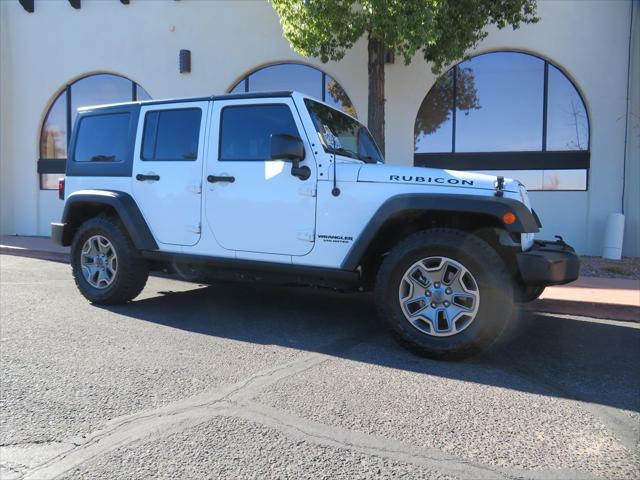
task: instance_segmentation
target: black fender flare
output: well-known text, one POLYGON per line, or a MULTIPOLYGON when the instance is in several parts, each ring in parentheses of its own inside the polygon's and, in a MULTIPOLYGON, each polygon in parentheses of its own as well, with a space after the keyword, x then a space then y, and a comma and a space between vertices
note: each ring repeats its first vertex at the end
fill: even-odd
POLYGON ((347 270, 353 270, 357 268, 368 247, 384 224, 392 217, 404 211, 414 211, 418 210, 438 212, 454 212, 483 214, 492 217, 509 232, 519 233, 538 232, 539 228, 534 216, 524 204, 514 199, 494 196, 452 194, 438 194, 426 193, 424 194, 404 194, 392 197, 383 203, 372 217, 355 241, 341 264, 341 268, 347 270), (505 224, 502 219, 506 212, 514 213, 517 219, 511 224, 505 224))
POLYGON ((60 241, 62 245, 67 246, 71 244, 75 230, 79 226, 74 220, 74 210, 83 205, 106 205, 113 208, 121 220, 137 249, 142 250, 157 250, 158 246, 141 212, 134 199, 126 192, 106 190, 82 190, 74 192, 67 197, 62 217, 63 230, 60 241))

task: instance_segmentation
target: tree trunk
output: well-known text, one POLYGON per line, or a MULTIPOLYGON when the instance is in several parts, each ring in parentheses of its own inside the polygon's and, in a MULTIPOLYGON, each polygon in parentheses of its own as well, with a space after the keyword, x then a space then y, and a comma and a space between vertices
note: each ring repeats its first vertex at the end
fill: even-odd
POLYGON ((385 149, 385 140, 384 136, 385 126, 385 79, 384 46, 381 41, 372 39, 369 34, 368 45, 368 127, 375 141, 384 155, 385 149))

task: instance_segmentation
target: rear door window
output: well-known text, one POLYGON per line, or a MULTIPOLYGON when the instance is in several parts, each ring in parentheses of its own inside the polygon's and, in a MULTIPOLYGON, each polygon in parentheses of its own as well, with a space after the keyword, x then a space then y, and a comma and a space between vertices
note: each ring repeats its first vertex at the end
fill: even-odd
POLYGON ((147 112, 146 116, 142 144, 142 160, 155 161, 188 161, 197 159, 201 118, 201 109, 196 108, 177 109, 147 112))
POLYGON ((127 156, 130 118, 130 113, 115 113, 111 114, 85 116, 80 122, 75 150, 74 161, 79 162, 123 162, 127 156))

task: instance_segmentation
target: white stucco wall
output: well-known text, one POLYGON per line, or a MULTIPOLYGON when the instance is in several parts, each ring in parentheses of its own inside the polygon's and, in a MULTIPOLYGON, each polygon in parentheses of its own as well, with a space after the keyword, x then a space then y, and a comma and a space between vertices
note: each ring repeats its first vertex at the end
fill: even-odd
MULTIPOLYGON (((36 171, 39 129, 48 105, 67 82, 92 72, 111 72, 123 75, 143 86, 153 98, 205 95, 224 92, 249 70, 274 61, 295 60, 318 66, 333 77, 346 89, 361 119, 367 116, 367 91, 366 44, 361 40, 340 63, 322 64, 314 59, 305 59, 293 52, 283 38, 277 16, 267 2, 201 1, 134 1, 126 7, 118 2, 83 0, 81 10, 72 9, 67 2, 36 2, 35 14, 26 13, 16 0, 0 1, 2 56, 1 74, 2 170, 0 174, 2 233, 48 235, 50 222, 58 218, 62 209, 55 192, 39 191, 36 171), (192 50, 192 73, 183 75, 178 72, 177 56, 180 48, 192 50)), ((527 51, 547 58, 564 70, 584 94, 591 121, 591 171, 589 192, 533 192, 533 201, 545 224, 543 235, 562 234, 583 253, 600 254, 603 228, 608 213, 621 210, 624 155, 624 118, 626 110, 627 63, 630 1, 539 1, 540 23, 516 30, 493 31, 477 50, 481 52, 502 49, 527 51)), ((426 63, 418 57, 408 68, 401 61, 387 67, 387 156, 389 163, 413 164, 413 126, 418 108, 435 79, 426 63)))

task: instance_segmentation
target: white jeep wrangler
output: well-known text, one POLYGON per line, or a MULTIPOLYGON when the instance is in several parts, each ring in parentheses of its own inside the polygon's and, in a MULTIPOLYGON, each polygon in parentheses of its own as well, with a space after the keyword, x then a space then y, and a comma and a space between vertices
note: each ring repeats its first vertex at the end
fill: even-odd
POLYGON ((295 91, 258 94, 239 94, 180 100, 139 102, 81 109, 76 121, 69 150, 65 178, 60 180, 60 197, 66 202, 61 222, 52 224, 52 239, 60 245, 71 245, 72 271, 79 290, 91 303, 126 303, 141 293, 150 271, 163 271, 198 281, 225 280, 274 281, 372 292, 380 315, 398 339, 415 352, 435 358, 460 358, 483 350, 500 335, 511 315, 513 303, 534 300, 547 285, 569 283, 578 277, 579 259, 564 241, 533 241, 541 223, 529 204, 527 191, 519 182, 498 177, 445 170, 386 165, 367 128, 352 117, 295 91))

